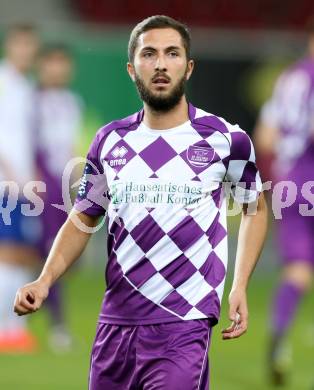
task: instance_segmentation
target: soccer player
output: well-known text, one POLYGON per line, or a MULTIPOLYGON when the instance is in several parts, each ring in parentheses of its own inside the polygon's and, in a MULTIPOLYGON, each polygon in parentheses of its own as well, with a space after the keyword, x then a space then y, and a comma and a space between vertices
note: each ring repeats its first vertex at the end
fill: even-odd
POLYGON ((144 20, 133 29, 129 42, 127 70, 132 80, 136 85, 144 106, 142 110, 126 118, 112 122, 99 130, 88 152, 88 159, 74 210, 58 234, 41 275, 36 281, 18 290, 14 309, 20 316, 38 310, 52 285, 81 254, 90 236, 90 230, 105 213, 108 226, 108 263, 106 273, 107 289, 104 298, 92 352, 89 385, 92 390, 153 388, 174 390, 209 389, 208 349, 213 326, 218 322, 227 264, 226 200, 223 183, 229 182, 231 190, 238 201, 244 204, 233 285, 229 298, 231 325, 223 331, 223 339, 232 339, 240 336, 247 330, 248 320, 246 289, 265 237, 267 214, 251 141, 243 130, 188 103, 184 94, 185 85, 192 73, 194 64, 190 56, 190 34, 184 25, 167 16, 153 16, 144 20), (247 212, 257 202, 256 213, 247 212))
POLYGON ((25 319, 19 319, 13 315, 11 306, 18 286, 31 280, 31 272, 38 260, 36 245, 40 232, 40 226, 37 218, 23 215, 21 209, 25 199, 23 192, 25 184, 35 179, 34 145, 32 113, 33 103, 33 88, 27 76, 33 65, 39 42, 37 35, 33 27, 28 25, 17 25, 10 28, 5 38, 4 45, 4 58, 0 64, 0 203, 1 207, 0 224, 0 352, 15 351, 28 351, 33 349, 35 345, 35 340, 26 327, 25 319), (10 215, 5 216, 10 209, 10 215))
MULTIPOLYGON (((40 245, 41 257, 46 260, 55 236, 65 221, 67 216, 66 212, 56 208, 53 204, 62 204, 62 174, 67 163, 74 155, 75 144, 81 124, 81 103, 79 97, 72 92, 69 87, 73 71, 73 62, 71 52, 64 44, 51 44, 43 48, 39 57, 38 70, 39 85, 36 94, 36 111, 35 118, 37 154, 37 164, 41 179, 46 185, 46 190, 43 195, 45 204, 44 210, 41 216, 43 231, 40 245)), ((57 282, 51 289, 47 302, 47 306, 51 315, 52 325, 50 340, 51 347, 60 350, 68 349, 71 345, 71 338, 66 328, 63 305, 62 286, 57 282)))
POLYGON ((275 182, 282 180, 288 182, 288 191, 282 195, 285 199, 289 195, 294 199, 286 201, 287 205, 282 211, 282 219, 277 219, 277 243, 282 265, 280 281, 273 300, 271 320, 271 329, 269 355, 270 372, 271 380, 276 384, 281 385, 286 381, 287 359, 285 355, 287 351, 283 342, 289 328, 293 321, 302 298, 311 286, 313 277, 314 255, 313 237, 314 229, 313 216, 301 214, 300 205, 306 208, 312 209, 310 186, 306 189, 303 185, 313 179, 314 150, 313 133, 314 98, 314 24, 309 32, 308 56, 297 62, 284 71, 278 80, 271 98, 262 109, 255 137, 257 149, 262 155, 269 155, 273 154, 272 173, 275 182))

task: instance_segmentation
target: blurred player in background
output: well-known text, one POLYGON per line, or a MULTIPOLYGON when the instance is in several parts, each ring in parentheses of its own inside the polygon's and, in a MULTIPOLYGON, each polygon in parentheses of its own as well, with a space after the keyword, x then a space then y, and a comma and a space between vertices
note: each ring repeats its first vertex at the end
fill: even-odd
POLYGON ((20 316, 38 310, 53 284, 82 253, 91 235, 89 227, 94 227, 105 214, 109 232, 106 277, 107 286, 91 357, 90 390, 166 389, 173 390, 209 389, 209 373, 208 352, 212 328, 218 322, 227 264, 226 198, 223 184, 228 182, 236 199, 244 205, 241 224, 233 285, 229 298, 231 325, 221 333, 224 340, 240 337, 246 331, 248 324, 248 312, 246 294, 248 282, 261 250, 267 227, 267 211, 256 166, 253 146, 247 134, 239 128, 188 103, 185 96, 185 84, 192 74, 194 62, 190 57, 190 36, 186 26, 166 16, 154 16, 144 20, 135 27, 130 35, 128 72, 140 95, 144 108, 135 114, 102 127, 96 135, 89 150, 86 167, 78 193, 75 208, 58 234, 41 275, 38 280, 18 290, 14 309, 20 316), (256 214, 250 215, 248 211, 248 203, 257 206, 256 214), (86 227, 82 229, 73 221, 75 216, 86 227))
POLYGON ((23 188, 26 183, 35 179, 34 142, 32 115, 33 101, 33 88, 27 76, 33 65, 39 44, 37 34, 32 26, 24 25, 18 25, 11 28, 6 35, 4 45, 4 58, 0 65, 0 181, 1 185, 0 200, 2 215, 0 215, 0 352, 19 350, 24 351, 32 350, 35 346, 35 340, 27 330, 25 319, 18 319, 12 315, 10 307, 15 295, 14 290, 22 282, 26 282, 31 279, 30 270, 38 260, 36 246, 40 233, 40 225, 37 217, 27 217, 21 214, 21 206, 24 202, 23 188), (10 206, 12 200, 14 209, 11 213, 11 223, 4 220, 3 209, 10 206))
MULTIPOLYGON (((53 44, 43 49, 40 55, 38 70, 39 86, 35 100, 36 118, 35 123, 37 135, 37 161, 40 177, 47 185, 44 197, 45 207, 42 215, 43 231, 42 240, 40 245, 42 258, 46 260, 56 234, 66 220, 67 213, 51 205, 63 204, 62 191, 62 175, 67 163, 74 155, 74 150, 78 139, 81 122, 81 101, 69 88, 73 71, 73 62, 71 52, 64 44, 53 44)), ((50 342, 52 348, 60 350, 69 348, 71 344, 71 338, 66 328, 65 323, 62 291, 60 283, 56 283, 51 289, 47 303, 52 323, 50 342)))
POLYGON ((313 208, 309 195, 305 198, 301 191, 303 184, 314 179, 314 24, 309 30, 308 56, 294 64, 280 76, 275 86, 272 98, 266 103, 262 109, 259 122, 256 129, 255 138, 257 149, 261 156, 273 156, 272 171, 272 177, 275 183, 281 180, 294 182, 297 187, 296 201, 289 207, 282 210, 282 219, 277 221, 277 236, 279 255, 282 261, 282 268, 280 282, 274 297, 271 318, 271 334, 269 359, 271 378, 276 385, 285 384, 285 373, 287 364, 288 352, 283 341, 284 337, 293 321, 302 298, 312 285, 314 261, 314 216, 301 216, 299 209, 300 204, 308 205, 309 209, 313 208))

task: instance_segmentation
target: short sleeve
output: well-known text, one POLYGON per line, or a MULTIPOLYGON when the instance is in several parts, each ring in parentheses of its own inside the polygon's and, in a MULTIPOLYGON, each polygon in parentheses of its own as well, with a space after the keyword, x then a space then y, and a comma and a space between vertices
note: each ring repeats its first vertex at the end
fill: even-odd
POLYGON ((231 142, 230 151, 230 157, 226 177, 226 181, 231 184, 231 193, 235 200, 240 203, 250 203, 257 200, 262 190, 262 184, 259 172, 256 163, 254 147, 247 133, 235 126, 237 130, 230 133, 231 142))
POLYGON ((105 175, 104 170, 99 158, 99 153, 101 142, 97 134, 90 147, 86 159, 85 167, 81 178, 80 183, 75 201, 75 209, 86 214, 94 216, 100 216, 105 214, 108 206, 109 196, 106 176, 105 175))
POLYGON ((260 120, 266 125, 277 128, 289 128, 290 133, 293 132, 298 133, 301 129, 305 129, 309 128, 309 121, 311 117, 310 104, 310 98, 312 91, 312 78, 307 70, 297 66, 294 68, 283 73, 276 82, 272 96, 264 105, 261 111, 260 120))
POLYGON ((260 121, 270 127, 279 128, 280 126, 283 104, 282 105, 283 98, 285 94, 286 74, 282 74, 276 82, 273 92, 272 96, 265 102, 261 108, 259 118, 260 121))

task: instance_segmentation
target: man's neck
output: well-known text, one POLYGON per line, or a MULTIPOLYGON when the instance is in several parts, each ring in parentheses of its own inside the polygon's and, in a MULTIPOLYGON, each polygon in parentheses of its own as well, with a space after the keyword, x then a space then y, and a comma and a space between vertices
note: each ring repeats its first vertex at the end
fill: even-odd
POLYGON ((171 110, 167 112, 157 112, 153 110, 144 102, 144 116, 143 121, 146 126, 152 129, 160 130, 173 128, 178 126, 184 123, 189 120, 188 109, 188 104, 185 97, 184 95, 178 104, 171 110))
POLYGON ((6 61, 6 62, 11 68, 12 69, 18 74, 20 74, 22 76, 26 76, 27 74, 27 72, 16 64, 15 62, 8 57, 7 57, 5 61, 6 61))
POLYGON ((308 43, 308 56, 312 59, 310 60, 314 60, 314 36, 311 36, 308 43))

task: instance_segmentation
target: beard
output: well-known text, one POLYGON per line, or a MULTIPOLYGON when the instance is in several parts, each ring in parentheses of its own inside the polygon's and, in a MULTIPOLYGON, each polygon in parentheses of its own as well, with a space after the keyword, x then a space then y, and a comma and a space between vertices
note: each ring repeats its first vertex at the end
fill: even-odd
POLYGON ((158 95, 153 93, 145 86, 144 82, 136 72, 135 75, 135 81, 137 88, 139 94, 142 101, 143 101, 153 110, 157 112, 167 112, 174 108, 178 104, 185 92, 185 85, 187 81, 186 78, 186 71, 182 78, 180 79, 167 96, 158 95))

